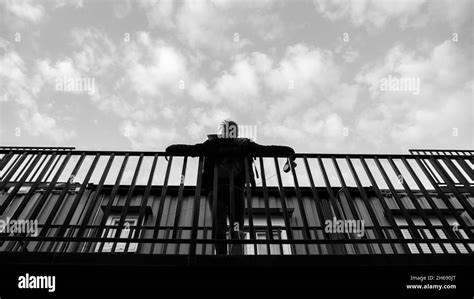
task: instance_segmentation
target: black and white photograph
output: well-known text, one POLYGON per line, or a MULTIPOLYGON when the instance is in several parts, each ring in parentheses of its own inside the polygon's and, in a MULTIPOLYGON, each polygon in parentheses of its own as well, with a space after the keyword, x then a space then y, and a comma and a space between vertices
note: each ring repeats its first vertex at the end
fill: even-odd
POLYGON ((0 298, 474 298, 474 0, 0 0, 0 298))

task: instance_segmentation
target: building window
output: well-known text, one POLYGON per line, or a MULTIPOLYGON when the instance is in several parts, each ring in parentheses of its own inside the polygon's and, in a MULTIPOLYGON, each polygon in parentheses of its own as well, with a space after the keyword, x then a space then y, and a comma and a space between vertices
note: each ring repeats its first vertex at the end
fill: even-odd
MULTIPOLYGON (((269 244, 270 252, 268 252, 268 248, 267 244, 257 244, 256 249, 254 244, 247 244, 244 248, 244 253, 247 255, 266 255, 270 254, 279 255, 291 255, 292 253, 290 244, 269 244)), ((273 216, 271 218, 273 238, 275 240, 287 240, 287 234, 285 225, 283 217, 279 216, 273 216)), ((253 218, 253 223, 255 231, 255 235, 257 240, 266 240, 268 231, 267 230, 268 225, 266 217, 263 215, 255 215, 253 218)), ((245 239, 251 240, 251 235, 249 229, 245 233, 245 239)), ((245 226, 249 228, 248 217, 245 221, 245 226)))
MULTIPOLYGON (((270 253, 268 252, 268 248, 267 244, 257 244, 256 248, 257 252, 255 254, 255 248, 254 244, 246 244, 244 251, 246 255, 266 255, 270 254, 275 255, 292 255, 290 244, 269 244, 270 253)), ((273 227, 273 240, 287 240, 286 230, 279 228, 273 227)), ((267 231, 256 231, 256 240, 267 240, 267 231)), ((246 232, 245 239, 250 239, 250 233, 246 232)))
MULTIPOLYGON (((126 216, 123 227, 120 234, 120 238, 127 239, 133 237, 134 228, 138 223, 138 216, 126 216)), ((119 215, 110 215, 107 220, 106 225, 114 226, 118 226, 121 216, 119 215)), ((116 229, 114 228, 107 229, 103 233, 103 237, 114 238, 116 233, 116 229)), ((126 245, 127 243, 123 242, 116 243, 114 252, 125 252, 126 245)), ((105 242, 101 252, 112 252, 114 242, 105 242)), ((137 252, 138 243, 128 243, 128 246, 127 252, 137 252)), ((100 250, 101 243, 97 243, 96 252, 99 252, 100 250)))
MULTIPOLYGON (((433 253, 432 251, 427 243, 419 243, 422 253, 428 254, 431 253, 443 254, 443 246, 449 254, 455 254, 456 250, 451 243, 431 243, 434 251, 433 253)), ((412 219, 418 233, 422 239, 435 239, 430 231, 426 226, 421 217, 414 216, 412 219)), ((460 228, 452 230, 458 239, 468 239, 467 234, 460 228)), ((436 238, 444 240, 449 239, 443 229, 437 228, 434 230, 437 234, 436 238)), ((419 254, 420 252, 415 243, 407 243, 410 253, 419 254)), ((406 227, 401 229, 402 234, 405 239, 413 239, 413 235, 406 227)), ((395 216, 396 224, 400 226, 408 226, 405 218, 395 216)), ((450 216, 446 217, 448 222, 452 228, 459 227, 458 223, 450 216)), ((467 249, 462 243, 456 243, 455 245, 458 249, 460 253, 468 253, 467 249)), ((435 227, 441 224, 439 220, 433 217, 429 217, 428 219, 435 227)))

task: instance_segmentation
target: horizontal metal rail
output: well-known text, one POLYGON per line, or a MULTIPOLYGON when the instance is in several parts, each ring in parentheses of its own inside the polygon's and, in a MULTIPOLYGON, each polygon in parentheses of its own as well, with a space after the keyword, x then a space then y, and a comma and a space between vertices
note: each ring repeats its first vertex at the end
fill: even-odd
POLYGON ((0 146, 0 149, 3 150, 17 150, 21 151, 26 150, 73 150, 76 148, 74 147, 32 147, 14 146, 0 146))
MULTIPOLYGON (((381 158, 385 158, 392 157, 396 158, 407 157, 415 157, 419 155, 393 154, 344 154, 322 153, 296 153, 295 157, 301 158, 305 156, 309 158, 314 158, 318 157, 327 158, 335 157, 336 158, 343 158, 347 156, 354 157, 365 157, 369 158, 375 156, 381 158)), ((87 155, 92 155, 99 154, 103 156, 108 155, 114 154, 116 156, 123 156, 127 155, 132 156, 153 156, 157 154, 161 156, 167 155, 167 152, 157 151, 105 151, 83 150, 77 150, 69 150, 72 154, 79 155, 83 153, 87 155)), ((18 153, 24 153, 24 152, 32 154, 36 153, 42 150, 48 150, 48 152, 60 151, 60 149, 56 149, 52 148, 50 149, 36 148, 33 147, 29 148, 24 148, 4 149, 0 148, 0 154, 5 154, 10 152, 10 151, 18 153)), ((282 155, 270 154, 264 154, 258 156, 265 157, 283 157, 282 155)), ((436 156, 447 157, 451 157, 454 155, 445 154, 441 154, 436 156)), ((472 158, 472 151, 459 151, 462 152, 471 152, 471 160, 472 158)), ((427 156, 422 154, 418 156, 427 156)), ((177 156, 184 156, 182 155, 174 155, 177 156)), ((463 156, 468 156, 466 155, 460 155, 463 156)))
POLYGON ((412 154, 423 155, 454 155, 473 156, 474 154, 474 150, 462 150, 442 149, 411 149, 408 151, 412 154))

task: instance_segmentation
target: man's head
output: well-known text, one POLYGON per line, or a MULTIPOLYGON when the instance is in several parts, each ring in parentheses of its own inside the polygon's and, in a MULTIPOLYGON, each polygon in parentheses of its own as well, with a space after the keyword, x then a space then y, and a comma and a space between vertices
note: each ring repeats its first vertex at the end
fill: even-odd
POLYGON ((238 138, 238 127, 237 123, 231 120, 226 120, 222 122, 219 128, 219 132, 218 137, 221 138, 238 138))

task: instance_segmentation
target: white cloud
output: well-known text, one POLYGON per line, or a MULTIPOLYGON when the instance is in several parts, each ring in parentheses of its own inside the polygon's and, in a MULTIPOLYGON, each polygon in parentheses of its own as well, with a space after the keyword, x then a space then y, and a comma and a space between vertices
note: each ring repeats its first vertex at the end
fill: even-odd
POLYGON ((95 28, 91 27, 87 28, 74 28, 71 33, 72 44, 76 50, 72 56, 75 67, 89 76, 93 76, 100 75, 107 71, 110 66, 118 59, 115 56, 116 48, 114 44, 107 35, 95 28))
POLYGON ((395 21, 402 30, 410 27, 419 28, 427 25, 432 22, 446 21, 452 28, 459 29, 469 18, 470 14, 469 11, 473 9, 468 0, 456 1, 455 5, 450 0, 435 0, 431 1, 421 0, 360 0, 356 1, 342 0, 313 0, 316 10, 331 21, 343 20, 347 19, 354 25, 358 27, 362 26, 370 31, 380 29, 386 26, 389 22, 395 21))
POLYGON ((73 131, 68 131, 61 128, 58 124, 55 119, 43 113, 29 109, 20 110, 19 116, 22 121, 22 125, 27 133, 33 136, 39 136, 46 137, 56 142, 56 144, 60 144, 65 141, 69 140, 77 134, 73 131))
POLYGON ((309 47, 303 44, 299 44, 288 47, 283 58, 277 63, 266 54, 255 52, 249 55, 238 55, 233 58, 231 67, 220 76, 213 79, 214 84, 210 86, 205 82, 199 81, 191 91, 191 95, 198 101, 210 101, 211 94, 218 99, 214 101, 223 101, 228 105, 246 111, 251 111, 264 102, 270 104, 283 97, 291 97, 293 101, 302 103, 306 101, 314 101, 325 97, 338 88, 340 73, 333 60, 333 56, 331 52, 309 47))
POLYGON ((122 1, 115 3, 114 1, 114 9, 113 7, 115 17, 120 19, 125 17, 130 14, 132 8, 131 1, 129 0, 122 0, 122 1))
MULTIPOLYGON (((54 118, 40 111, 38 93, 43 87, 46 81, 44 78, 40 80, 36 79, 39 75, 35 73, 28 75, 29 70, 24 60, 17 52, 13 50, 11 44, 3 40, 0 40, 0 48, 6 53, 0 59, 0 82, 2 82, 2 89, 0 89, 0 102, 12 102, 16 104, 15 108, 19 110, 16 116, 21 124, 22 131, 31 136, 39 136, 46 137, 58 143, 68 140, 75 135, 74 130, 67 130, 60 127, 54 118)), ((51 67, 47 67, 41 76, 49 76, 56 72, 51 67)), ((71 67, 66 64, 57 65, 59 70, 66 70, 71 67)))
POLYGON ((364 26, 369 29, 377 29, 383 27, 392 19, 399 19, 399 23, 403 26, 408 22, 407 19, 415 17, 419 17, 418 13, 425 0, 405 0, 393 1, 395 0, 379 1, 362 0, 358 1, 348 1, 340 0, 336 1, 328 0, 315 0, 314 2, 316 9, 326 17, 332 21, 348 18, 355 26, 364 26))
POLYGON ((208 49, 212 51, 226 51, 232 48, 236 45, 233 41, 233 33, 229 30, 233 25, 233 21, 220 9, 216 5, 211 2, 205 1, 185 1, 176 16, 176 24, 178 31, 177 33, 180 38, 187 43, 190 48, 197 49, 201 48, 208 49))
POLYGON ((472 90, 470 91, 468 82, 472 81, 472 74, 469 68, 469 59, 463 51, 454 43, 447 41, 434 47, 430 52, 421 53, 398 44, 388 51, 382 63, 375 63, 361 71, 355 81, 368 86, 373 101, 361 114, 356 126, 361 138, 372 144, 377 139, 381 148, 382 139, 387 148, 391 145, 399 148, 428 147, 433 144, 437 144, 449 149, 452 142, 469 147, 473 136, 472 123, 472 90), (390 74, 399 77, 412 77, 420 79, 420 95, 415 95, 404 92, 380 90, 380 79, 390 74), (453 128, 457 128, 460 133, 458 139, 453 139, 453 128))
POLYGON ((459 0, 455 2, 448 0, 437 0, 435 1, 429 1, 430 5, 427 13, 433 21, 436 20, 445 20, 452 28, 456 30, 460 30, 465 25, 469 26, 469 22, 472 28, 472 17, 473 5, 472 1, 468 0, 459 0))
MULTIPOLYGON (((6 9, 6 13, 5 17, 9 17, 11 13, 15 18, 17 18, 29 22, 33 23, 37 23, 41 21, 45 14, 45 10, 42 4, 38 3, 37 1, 25 0, 21 0, 17 1, 13 0, 7 0, 4 2, 2 1, 6 9)), ((9 20, 13 19, 8 18, 9 20)))
POLYGON ((297 44, 287 48, 285 55, 276 68, 269 72, 266 82, 274 93, 291 93, 293 97, 299 99, 315 98, 317 96, 325 93, 332 89, 338 81, 340 77, 340 73, 337 66, 333 63, 333 54, 329 51, 309 47, 303 44, 297 44))
POLYGON ((69 77, 80 77, 81 73, 76 69, 74 63, 69 57, 65 59, 60 61, 55 62, 54 65, 47 59, 38 61, 37 64, 38 75, 45 81, 53 85, 56 79, 64 76, 69 77))
POLYGON ((239 57, 234 63, 229 73, 227 72, 216 80, 215 88, 216 96, 221 97, 227 100, 228 104, 244 108, 245 106, 250 105, 260 96, 260 86, 258 80, 257 68, 252 65, 251 62, 244 58, 239 57))
POLYGON ((32 105, 32 99, 26 91, 28 86, 28 79, 26 73, 26 66, 24 60, 20 57, 18 53, 10 49, 7 42, 0 39, 0 49, 5 52, 4 55, 0 56, 0 77, 2 80, 2 87, 0 90, 0 102, 13 101, 18 101, 26 105, 32 105))
POLYGON ((145 11, 148 20, 151 26, 154 27, 174 28, 175 26, 174 14, 175 12, 177 2, 172 0, 147 0, 145 1, 140 1, 139 4, 145 11))
POLYGON ((262 40, 267 41, 273 41, 283 37, 284 31, 284 24, 279 15, 275 13, 270 13, 266 14, 250 14, 248 18, 250 26, 252 26, 257 34, 262 40))
POLYGON ((343 53, 342 58, 343 58, 345 62, 350 63, 354 62, 359 56, 359 55, 358 51, 354 50, 347 50, 347 51, 343 53))
MULTIPOLYGON (((202 102, 206 101, 236 110, 241 117, 248 123, 256 123, 262 130, 262 135, 270 140, 283 140, 295 144, 308 139, 318 140, 319 143, 305 142, 305 146, 326 144, 330 147, 342 141, 342 127, 343 121, 340 115, 334 111, 339 110, 350 115, 356 103, 359 90, 357 86, 346 84, 340 81, 341 75, 339 67, 335 64, 332 52, 315 48, 302 44, 298 44, 288 47, 280 61, 275 61, 267 54, 255 52, 249 55, 238 55, 233 58, 231 67, 220 76, 212 80, 213 84, 209 85, 205 82, 199 82, 190 94, 196 100, 202 102), (212 95, 220 100, 211 102, 212 95)), ((192 134, 203 133, 203 128, 193 124, 189 126, 189 130, 192 134)), ((224 119, 224 114, 217 118, 210 117, 211 122, 214 126, 224 119)))
POLYGON ((196 101, 204 103, 215 103, 220 101, 221 100, 219 97, 215 96, 213 92, 211 91, 207 82, 203 80, 199 80, 199 81, 192 83, 189 89, 189 93, 191 97, 195 99, 196 101))
POLYGON ((328 98, 328 102, 332 103, 334 109, 337 110, 347 111, 348 113, 353 114, 355 110, 354 109, 355 105, 356 105, 359 94, 360 88, 357 84, 350 85, 345 83, 340 83, 338 88, 328 98))
POLYGON ((186 120, 185 125, 185 130, 187 131, 188 135, 192 140, 196 141, 200 140, 208 134, 213 133, 217 133, 217 130, 221 122, 226 119, 233 119, 233 113, 226 109, 218 108, 210 108, 206 109, 204 108, 198 107, 193 109, 189 112, 189 116, 186 120))
POLYGON ((419 55, 415 50, 407 49, 401 45, 397 45, 388 51, 383 62, 375 63, 361 71, 356 78, 357 82, 367 84, 373 98, 381 96, 380 83, 381 78, 391 75, 402 77, 413 77, 420 78, 422 91, 428 91, 430 87, 438 89, 449 88, 463 83, 472 75, 469 66, 468 59, 464 53, 451 41, 446 41, 434 47, 431 52, 427 53, 425 57, 419 55))
POLYGON ((127 74, 126 78, 130 81, 135 91, 140 95, 151 95, 149 96, 163 95, 163 88, 175 95, 181 92, 179 88, 181 79, 185 85, 189 79, 188 70, 187 59, 179 50, 160 40, 151 40, 147 34, 141 33, 138 40, 127 47, 124 54, 123 67, 127 74))
POLYGON ((274 13, 273 9, 276 5, 277 1, 186 1, 182 2, 170 1, 146 1, 141 3, 141 7, 145 10, 150 26, 155 29, 173 32, 184 45, 196 52, 202 53, 209 59, 209 54, 220 55, 227 53, 236 53, 252 44, 250 35, 256 34, 261 40, 274 40, 282 36, 284 26, 278 14, 274 13), (239 34, 239 41, 235 43, 234 38, 235 33, 239 34))
POLYGON ((122 135, 130 141, 133 150, 153 150, 165 148, 169 144, 176 139, 177 133, 175 128, 164 128, 156 124, 150 123, 137 122, 128 120, 126 120, 121 123, 120 127, 120 131, 122 135))

